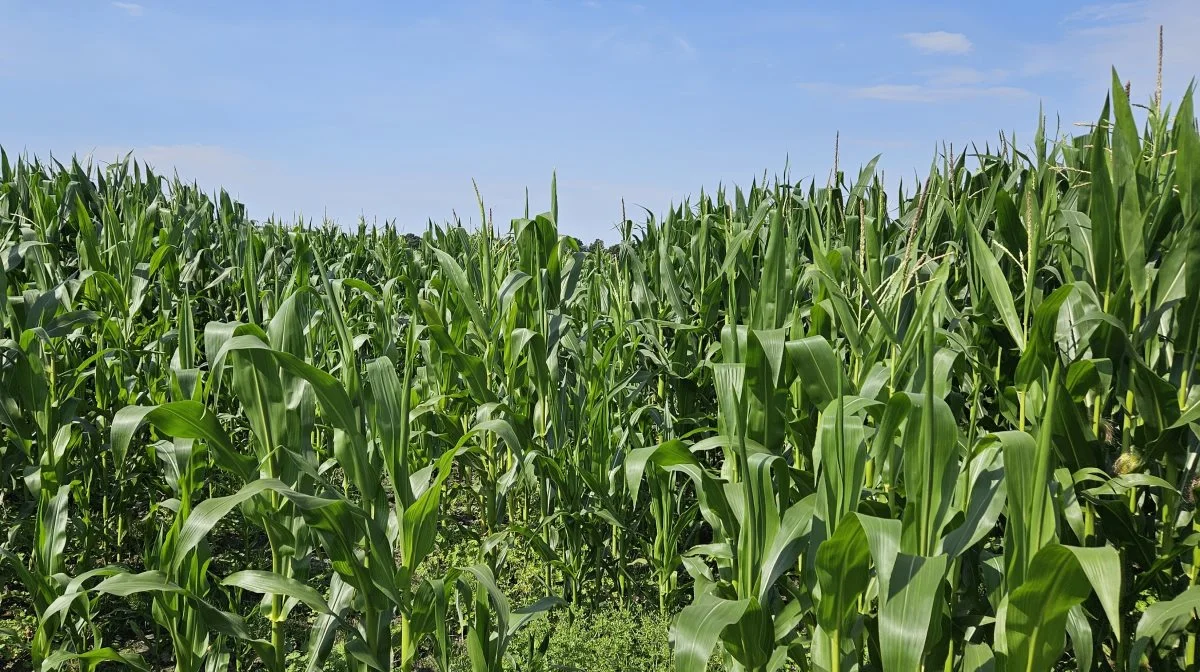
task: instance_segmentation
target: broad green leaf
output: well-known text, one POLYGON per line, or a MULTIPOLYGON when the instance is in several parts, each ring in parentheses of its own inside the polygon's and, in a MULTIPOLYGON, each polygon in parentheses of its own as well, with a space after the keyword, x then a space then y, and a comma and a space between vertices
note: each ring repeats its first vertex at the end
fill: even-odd
POLYGON ((849 385, 844 383, 839 389, 838 378, 843 376, 841 365, 828 341, 823 336, 814 336, 788 342, 786 344, 789 361, 796 371, 796 376, 810 401, 819 409, 823 408, 838 395, 840 389, 849 389, 849 385))
POLYGON ((1004 325, 1012 337, 1019 350, 1024 350, 1025 346, 1024 328, 1010 289, 1010 284, 977 228, 969 223, 963 227, 966 231, 972 260, 1004 325))
POLYGON ((887 672, 897 672, 918 669, 922 666, 936 601, 941 597, 943 580, 947 572, 948 556, 942 555, 927 557, 898 554, 891 570, 886 596, 881 595, 879 630, 883 669, 887 672))
POLYGON ((761 583, 757 598, 760 603, 766 603, 769 593, 777 580, 785 571, 794 566, 803 549, 805 535, 811 526, 816 497, 811 495, 792 506, 785 512, 765 554, 759 574, 761 583))
POLYGON ((1010 595, 1004 628, 1007 640, 1006 672, 1039 672, 1051 669, 1064 652, 1067 615, 1069 611, 1088 597, 1091 591, 1087 574, 1081 568, 1076 556, 1064 546, 1055 543, 1043 547, 1032 559, 1026 580, 1010 595))
POLYGON ((171 593, 184 591, 181 587, 170 581, 166 574, 157 570, 149 570, 138 574, 120 573, 103 580, 91 590, 94 592, 122 597, 144 592, 164 592, 171 593))
POLYGON ((1200 586, 1192 586, 1172 599, 1151 604, 1144 610, 1138 622, 1128 661, 1129 669, 1137 669, 1150 651, 1168 635, 1182 631, 1194 620, 1196 613, 1200 612, 1200 586))
POLYGON ((234 587, 256 593, 280 595, 297 600, 309 607, 315 612, 322 614, 332 614, 325 600, 315 589, 294 579, 269 571, 256 570, 243 570, 231 574, 221 581, 222 585, 234 587))
POLYGON ((39 669, 44 672, 61 668, 65 663, 77 661, 85 665, 85 669, 91 669, 103 662, 112 662, 129 669, 133 669, 147 672, 151 669, 140 655, 130 652, 120 652, 110 647, 102 647, 81 653, 76 653, 64 650, 57 650, 43 661, 39 669))
POLYGON ((463 269, 451 255, 440 249, 434 248, 433 251, 438 259, 441 270, 449 279, 453 285, 459 297, 475 325, 481 335, 490 334, 490 328, 479 306, 472 288, 463 269))
POLYGON ((862 526, 857 516, 849 516, 843 521, 833 536, 822 543, 818 549, 815 567, 822 593, 816 611, 818 625, 827 632, 844 630, 857 607, 857 599, 866 589, 869 581, 870 557, 869 545, 862 526))
POLYGON ((741 619, 749 605, 749 600, 730 600, 721 598, 709 593, 701 593, 693 603, 683 608, 673 622, 670 631, 670 637, 675 663, 675 672, 704 672, 707 668, 710 656, 723 630, 741 619))

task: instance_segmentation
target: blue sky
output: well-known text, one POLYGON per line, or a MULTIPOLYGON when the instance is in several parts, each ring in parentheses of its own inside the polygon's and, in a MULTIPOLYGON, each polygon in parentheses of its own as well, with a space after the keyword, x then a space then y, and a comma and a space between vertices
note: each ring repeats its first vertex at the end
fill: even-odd
POLYGON ((257 216, 395 220, 405 230, 421 230, 426 219, 477 218, 471 181, 474 177, 501 225, 522 212, 526 186, 535 212, 546 209, 551 172, 558 170, 561 230, 581 238, 614 240, 621 200, 659 211, 704 187, 747 182, 765 170, 825 180, 833 163, 835 133, 840 133, 841 166, 850 172, 879 152, 891 185, 925 170, 938 143, 996 142, 998 130, 1016 131, 1019 143, 1031 139, 1040 105, 1067 125, 1096 118, 1113 64, 1132 82, 1135 102, 1153 94, 1157 25, 1166 24, 1166 92, 1176 98, 1200 67, 1200 1, 1153 0, 1100 4, 1023 0, 1008 2, 845 3, 579 0, 487 2, 168 2, 164 0, 0 0, 0 143, 9 151, 111 159, 125 151, 211 189, 224 185, 257 216))

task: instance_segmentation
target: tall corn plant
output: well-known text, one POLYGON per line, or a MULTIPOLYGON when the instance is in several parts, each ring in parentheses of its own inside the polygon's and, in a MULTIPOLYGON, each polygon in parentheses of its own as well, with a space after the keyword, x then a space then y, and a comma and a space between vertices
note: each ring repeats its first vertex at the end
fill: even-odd
POLYGON ((515 663, 514 626, 555 601, 514 612, 501 593, 513 555, 532 558, 545 591, 569 596, 577 613, 611 597, 670 611, 677 669, 704 669, 713 654, 729 669, 911 670, 1188 669, 1197 665, 1193 613, 1200 595, 1194 509, 1200 406, 1196 382, 1199 141, 1190 91, 1177 108, 1134 105, 1117 77, 1097 124, 1078 137, 1051 137, 1043 124, 1025 149, 1002 135, 998 146, 939 153, 925 177, 888 194, 872 160, 852 181, 837 167, 826 182, 763 176, 745 189, 718 189, 635 222, 623 214, 618 244, 606 250, 561 235, 555 186, 547 213, 523 215, 502 235, 480 199, 478 228, 430 224, 420 236, 385 227, 248 221, 243 206, 125 160, 104 168, 0 156, 0 457, 8 537, 3 562, 40 622, 27 650, 36 667, 145 664, 119 646, 129 621, 153 630, 178 669, 285 668, 294 650, 318 670, 340 646, 353 669, 412 669, 426 652, 447 669, 459 640, 475 670, 515 663), (430 574, 444 502, 452 502, 475 558, 443 575, 430 574), (312 635, 297 640, 288 622, 313 618, 312 635), (121 598, 137 594, 146 608, 114 612, 121 598), (261 563, 235 554, 262 539, 261 563))

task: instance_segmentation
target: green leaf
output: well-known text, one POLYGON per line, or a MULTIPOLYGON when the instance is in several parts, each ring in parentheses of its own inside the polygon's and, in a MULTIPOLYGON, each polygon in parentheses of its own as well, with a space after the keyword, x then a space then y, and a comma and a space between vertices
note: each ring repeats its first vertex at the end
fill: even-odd
POLYGON ((970 499, 966 504, 965 517, 962 524, 944 536, 941 541, 941 552, 955 558, 982 540, 992 531, 1002 512, 1007 499, 1004 484, 1004 469, 1000 446, 994 444, 981 448, 970 464, 968 477, 971 484, 970 499))
POLYGON ((149 570, 138 574, 124 573, 117 574, 102 581, 93 588, 92 592, 112 595, 122 597, 144 592, 159 592, 174 593, 183 592, 182 588, 171 581, 163 572, 156 570, 149 570))
POLYGON ((1191 424, 1200 423, 1200 401, 1183 411, 1180 417, 1167 429, 1176 429, 1191 424))
POLYGON ((881 605, 879 615, 879 634, 884 672, 902 672, 921 668, 934 614, 935 601, 940 598, 942 585, 947 569, 948 556, 925 557, 899 554, 891 571, 886 597, 881 595, 881 605))
POLYGON ((1067 634, 1070 638, 1071 644, 1079 670, 1091 670, 1095 644, 1091 626, 1082 605, 1076 605, 1069 610, 1066 625, 1067 634))
POLYGON ((530 604, 512 611, 512 617, 508 625, 507 634, 511 637, 523 627, 534 619, 545 616, 550 610, 562 606, 566 606, 567 602, 556 596, 545 596, 530 604))
POLYGON ((1192 586, 1171 600, 1157 602, 1147 606, 1138 622, 1129 656, 1129 669, 1138 669, 1142 661, 1152 647, 1160 643, 1169 635, 1183 631, 1195 618, 1196 614, 1200 612, 1200 586, 1192 586))
POLYGON ((1138 185, 1138 172, 1142 151, 1137 128, 1127 96, 1114 68, 1112 73, 1114 125, 1112 140, 1113 181, 1117 189, 1119 232, 1119 238, 1124 259, 1125 275, 1133 291, 1134 301, 1141 302, 1146 295, 1147 285, 1145 238, 1146 225, 1138 185))
POLYGON ((1091 245, 1093 253, 1092 267, 1095 274, 1095 287, 1099 296, 1108 296, 1117 289, 1114 279, 1114 270, 1118 268, 1117 260, 1118 218, 1116 199, 1108 165, 1107 148, 1109 103, 1107 99, 1100 120, 1091 137, 1091 146, 1088 152, 1088 168, 1090 172, 1090 180, 1088 192, 1088 216, 1091 222, 1091 245))
POLYGON ((490 333, 490 328, 475 297, 474 291, 470 284, 464 271, 451 255, 440 249, 434 248, 433 251, 437 257, 442 271, 452 283, 459 297, 463 303, 480 334, 485 335, 490 333))
POLYGON ((42 502, 39 512, 39 524, 37 528, 38 539, 37 548, 37 567, 43 575, 49 577, 61 571, 65 565, 64 551, 67 541, 67 527, 70 520, 67 509, 72 483, 67 483, 60 486, 52 497, 44 490, 40 493, 42 502))
POLYGON ((962 658, 962 672, 995 672, 996 667, 994 655, 990 647, 984 643, 968 643, 964 646, 962 658))
POLYGON ((818 547, 815 567, 821 593, 816 612, 818 625, 827 632, 839 631, 846 632, 850 619, 856 610, 858 597, 865 591, 869 582, 870 548, 858 517, 852 515, 843 520, 834 535, 818 547))
POLYGON ((266 491, 279 491, 287 488, 281 482, 271 479, 258 479, 244 486, 236 493, 227 496, 210 498, 196 505, 180 531, 175 549, 175 564, 180 563, 203 539, 217 522, 238 506, 256 495, 266 491))
POLYGON ((820 415, 814 458, 817 463, 818 495, 816 513, 824 522, 824 529, 835 533, 842 520, 856 510, 861 497, 867 453, 865 449, 865 427, 862 417, 845 411, 851 397, 842 397, 832 402, 820 415))
POLYGON ((182 439, 204 439, 217 457, 216 464, 245 480, 251 480, 255 469, 254 459, 238 452, 214 413, 199 402, 189 400, 165 403, 157 406, 128 406, 121 409, 115 414, 111 430, 111 443, 115 462, 120 474, 133 435, 144 422, 148 422, 163 434, 182 439))
POLYGON ((760 603, 765 603, 773 585, 784 572, 794 566, 804 547, 804 536, 811 526, 815 503, 815 496, 811 495, 791 506, 785 513, 764 557, 759 574, 761 583, 757 598, 760 603))
POLYGON ((145 672, 149 672, 150 668, 141 656, 135 653, 126 653, 120 652, 110 647, 101 647, 82 653, 78 653, 62 650, 56 651, 43 660, 39 669, 44 672, 59 669, 65 663, 79 661, 85 665, 84 669, 90 670, 103 662, 112 662, 124 667, 145 672))
POLYGON ((1091 591, 1088 577, 1071 551, 1059 544, 1050 544, 1043 548, 1033 557, 1026 580, 1010 595, 1006 616, 1005 629, 1007 644, 1006 672, 1041 672, 1052 669, 1065 650, 1065 637, 1068 612, 1087 598, 1091 591))
POLYGON ((1025 350, 1025 342, 1023 325, 1010 289, 1010 284, 976 226, 969 223, 963 227, 966 231, 972 260, 1004 325, 1012 337, 1019 350, 1025 350))
POLYGON ((1052 427, 1055 411, 1060 368, 1055 364, 1048 388, 1051 392, 1048 396, 1036 442, 1027 433, 1015 431, 999 432, 992 436, 1002 445, 1008 503, 1008 517, 1005 533, 1005 577, 1010 590, 1023 584, 1033 558, 1044 547, 1057 539, 1056 521, 1050 489, 1053 469, 1052 427))
POLYGON ((849 389, 849 385, 844 379, 841 365, 828 341, 823 336, 813 336, 802 339, 787 341, 786 345, 789 361, 796 371, 796 376, 809 400, 819 409, 823 408, 839 394, 839 377, 843 377, 842 389, 849 389))
POLYGON ((674 655, 676 672, 704 672, 707 668, 712 651, 724 629, 740 620, 749 606, 749 600, 727 600, 706 592, 698 595, 693 603, 682 609, 671 625, 670 638, 674 655))
POLYGON ((1122 591, 1122 564, 1118 551, 1111 546, 1097 547, 1085 547, 1063 546, 1074 555, 1081 569, 1085 574, 1103 609, 1116 639, 1120 642, 1121 636, 1120 600, 1122 591))
POLYGON ((260 570, 243 570, 230 575, 221 581, 221 585, 234 587, 261 594, 283 595, 303 603, 317 613, 324 614, 332 614, 324 598, 313 588, 296 580, 273 572, 260 570))
POLYGON ((935 394, 933 328, 929 322, 926 331, 925 394, 907 393, 910 401, 910 410, 903 435, 903 471, 908 497, 904 514, 905 531, 902 537, 902 546, 907 553, 919 555, 934 555, 940 546, 941 532, 947 521, 950 503, 958 474, 958 428, 949 405, 935 394))

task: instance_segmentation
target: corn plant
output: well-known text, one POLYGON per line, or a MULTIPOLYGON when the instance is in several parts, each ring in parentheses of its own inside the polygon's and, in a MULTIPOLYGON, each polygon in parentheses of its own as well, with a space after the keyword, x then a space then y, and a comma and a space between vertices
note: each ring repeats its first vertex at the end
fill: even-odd
POLYGON ((1040 124, 1028 147, 1005 135, 984 146, 940 150, 923 176, 889 190, 873 159, 850 177, 836 165, 827 181, 763 174, 744 188, 717 188, 639 219, 623 212, 615 245, 588 245, 563 234, 554 180, 545 212, 526 209, 504 232, 480 196, 476 221, 430 222, 413 234, 395 225, 252 221, 234 198, 160 175, 130 157, 106 166, 0 155, 0 503, 2 584, 38 620, 19 663, 34 669, 149 669, 166 659, 179 671, 324 669, 340 656, 350 670, 554 669, 552 639, 520 641, 517 629, 565 601, 573 619, 610 600, 671 613, 674 669, 923 671, 1196 669, 1200 595, 1200 526, 1194 513, 1200 473, 1200 141, 1190 89, 1177 106, 1135 104, 1117 76, 1095 124, 1072 136, 1040 124), (553 596, 513 610, 509 591, 553 596))

